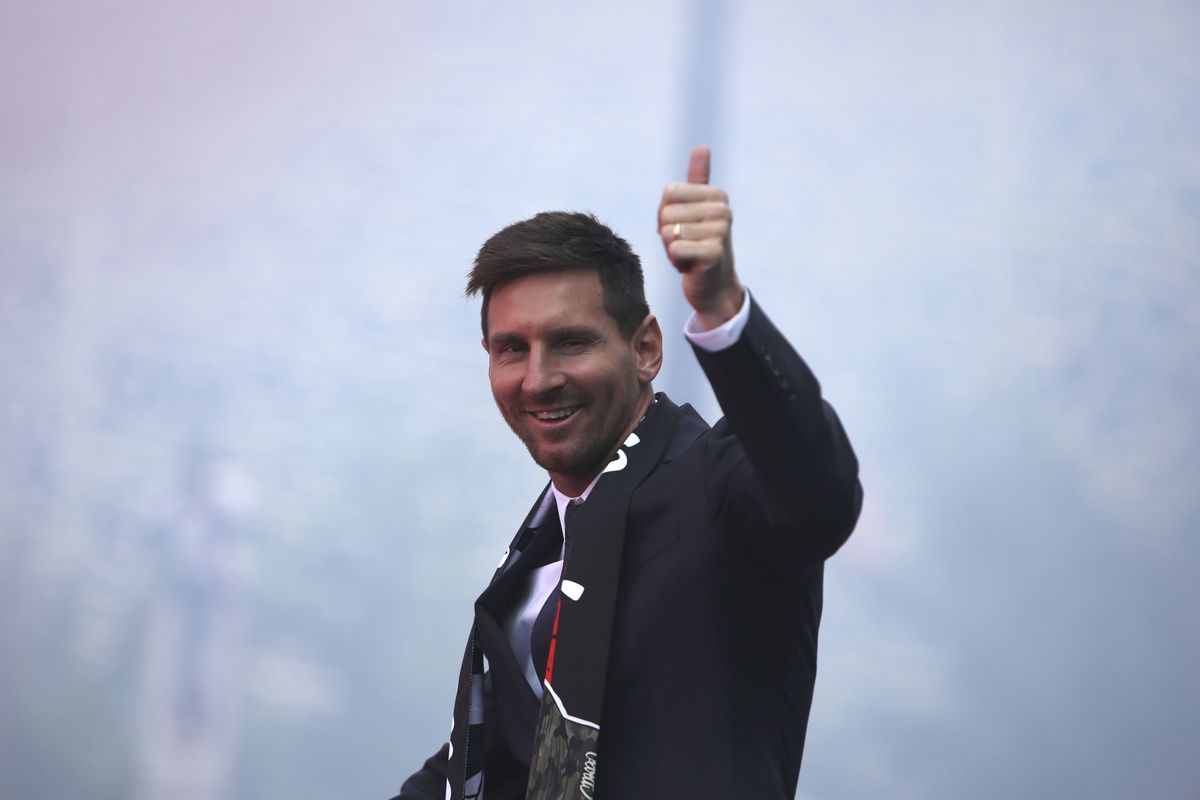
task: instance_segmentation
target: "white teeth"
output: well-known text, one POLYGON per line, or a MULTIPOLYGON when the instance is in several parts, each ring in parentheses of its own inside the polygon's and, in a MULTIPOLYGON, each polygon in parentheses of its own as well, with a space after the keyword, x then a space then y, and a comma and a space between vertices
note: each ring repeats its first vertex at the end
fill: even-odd
POLYGON ((561 409, 550 411, 538 412, 534 413, 536 417, 541 420, 554 420, 564 418, 575 412, 575 408, 569 408, 567 409, 561 409))

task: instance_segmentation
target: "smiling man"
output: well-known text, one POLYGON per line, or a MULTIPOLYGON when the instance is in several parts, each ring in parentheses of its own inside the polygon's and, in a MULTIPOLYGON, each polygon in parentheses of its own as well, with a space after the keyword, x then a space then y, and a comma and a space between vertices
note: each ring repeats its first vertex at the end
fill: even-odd
POLYGON ((545 798, 792 798, 795 794, 814 682, 824 563, 855 527, 862 500, 855 456, 815 377, 739 282, 730 243, 731 212, 725 192, 708 185, 710 152, 702 146, 692 151, 687 182, 667 185, 658 210, 659 233, 694 313, 685 331, 726 415, 710 428, 689 405, 677 405, 651 387, 662 363, 662 331, 646 304, 640 261, 625 241, 589 215, 553 211, 513 224, 484 243, 469 278, 468 293, 482 295, 481 321, 493 395, 502 416, 550 478, 478 601, 460 672, 450 741, 403 784, 398 800, 545 798))
MULTIPOLYGON (((555 487, 570 496, 580 496, 644 413, 652 400, 651 381, 661 365, 662 339, 656 320, 647 312, 631 331, 624 331, 605 307, 600 271, 584 267, 552 272, 537 272, 508 281, 491 292, 485 317, 484 347, 489 353, 489 375, 495 400, 507 423, 525 444, 536 463, 548 471, 555 487)), ((534 220, 548 226, 559 222, 586 230, 600 226, 585 215, 546 215, 534 220)), ((491 251, 484 258, 497 258, 491 251)))

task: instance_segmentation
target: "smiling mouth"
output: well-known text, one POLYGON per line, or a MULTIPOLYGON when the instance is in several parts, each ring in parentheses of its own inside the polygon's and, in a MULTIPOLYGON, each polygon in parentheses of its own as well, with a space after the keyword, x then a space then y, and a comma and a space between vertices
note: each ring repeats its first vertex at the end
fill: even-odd
POLYGON ((569 418, 581 408, 581 405, 557 409, 531 412, 534 417, 540 421, 560 421, 569 418))

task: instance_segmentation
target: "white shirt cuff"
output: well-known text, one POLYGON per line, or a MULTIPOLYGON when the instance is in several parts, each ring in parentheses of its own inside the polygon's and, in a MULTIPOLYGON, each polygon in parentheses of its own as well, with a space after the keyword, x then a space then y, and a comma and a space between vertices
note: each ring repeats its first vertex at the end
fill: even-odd
POLYGON ((728 348, 739 340, 749 318, 751 301, 748 289, 744 288, 744 299, 740 309, 736 315, 715 329, 705 331, 701 329, 695 313, 686 321, 684 333, 687 339, 696 346, 706 351, 715 352, 728 348))

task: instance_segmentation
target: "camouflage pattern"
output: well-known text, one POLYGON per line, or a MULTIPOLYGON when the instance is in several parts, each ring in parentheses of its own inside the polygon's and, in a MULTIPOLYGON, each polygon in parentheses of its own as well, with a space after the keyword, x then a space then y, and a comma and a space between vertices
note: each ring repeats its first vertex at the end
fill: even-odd
POLYGON ((564 719, 549 690, 543 694, 536 739, 536 746, 532 757, 526 795, 526 800, 580 800, 594 800, 599 729, 564 719))

